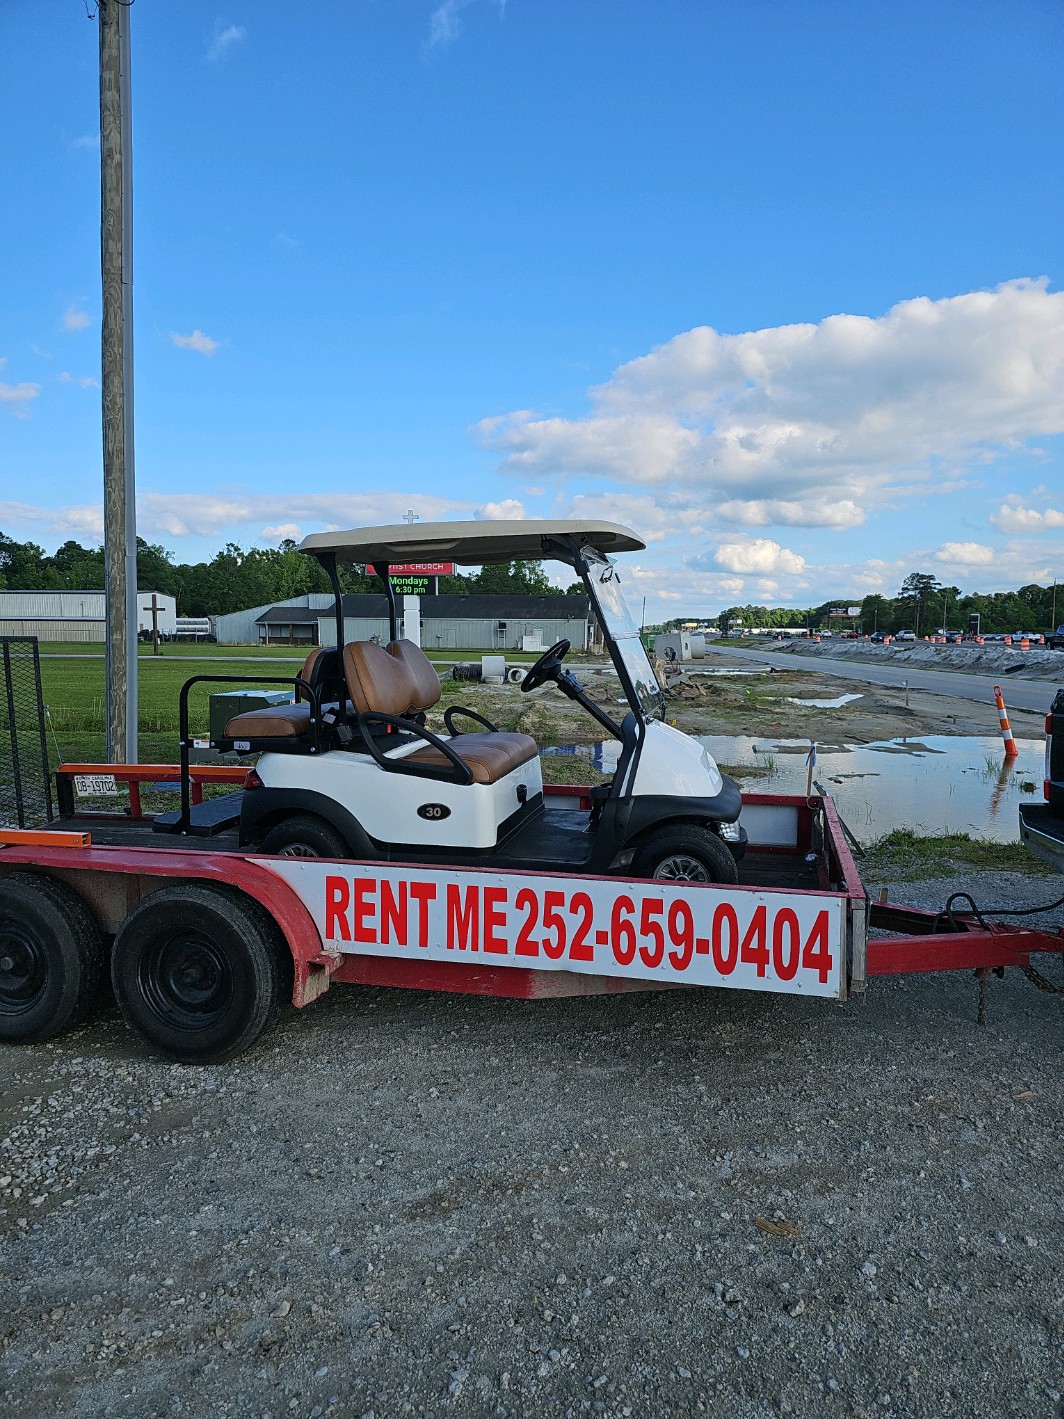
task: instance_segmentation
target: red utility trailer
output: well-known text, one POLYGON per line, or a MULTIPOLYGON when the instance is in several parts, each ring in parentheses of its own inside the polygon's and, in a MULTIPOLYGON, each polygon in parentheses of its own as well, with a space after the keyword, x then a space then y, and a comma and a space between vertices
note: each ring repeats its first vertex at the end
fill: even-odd
MULTIPOLYGON (((60 817, 48 831, 0 831, 0 1038, 11 1041, 48 1039, 88 1017, 98 1002, 108 954, 118 1002, 127 1021, 160 1054, 185 1062, 216 1062, 236 1055, 258 1038, 282 998, 304 1008, 336 984, 353 983, 496 995, 525 999, 679 987, 747 989, 846 1000, 876 975, 1030 965, 1035 953, 1064 951, 1064 936, 985 921, 974 912, 938 916, 887 902, 868 902, 831 797, 745 794, 742 819, 749 840, 736 885, 474 866, 270 856, 241 849, 234 831, 205 841, 154 834, 139 801, 142 784, 178 781, 177 766, 69 765, 58 770, 60 817), (76 812, 70 787, 75 777, 110 775, 130 788, 130 807, 120 815, 76 812), (900 934, 868 939, 869 925, 900 934)), ((208 782, 242 782, 243 768, 192 767, 193 796, 208 782)), ((590 789, 547 786, 555 808, 589 809, 590 789)))

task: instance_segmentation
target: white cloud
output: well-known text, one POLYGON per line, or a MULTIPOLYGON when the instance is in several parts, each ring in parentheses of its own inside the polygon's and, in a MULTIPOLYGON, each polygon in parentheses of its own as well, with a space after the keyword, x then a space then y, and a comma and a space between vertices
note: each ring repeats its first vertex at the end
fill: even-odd
POLYGON ((91 376, 74 376, 67 371, 60 371, 56 377, 59 382, 67 384, 74 384, 83 389, 99 388, 99 381, 95 378, 91 376))
POLYGON ((89 315, 76 304, 71 304, 66 310, 62 318, 62 328, 68 331, 79 331, 89 327, 91 320, 89 315))
POLYGON ((511 498, 495 502, 490 502, 477 509, 476 516, 484 520, 519 520, 527 517, 527 513, 524 505, 520 500, 511 498))
POLYGON ((699 490, 705 504, 720 499, 730 520, 751 525, 855 526, 867 508, 913 488, 930 491, 962 475, 966 467, 1024 449, 1029 440, 1064 431, 1064 293, 1050 293, 1046 281, 1014 280, 996 288, 933 301, 922 297, 902 302, 879 318, 842 314, 811 324, 783 326, 730 336, 701 326, 618 368, 606 383, 590 391, 592 411, 586 418, 542 417, 526 409, 483 420, 473 430, 479 440, 503 454, 505 470, 524 478, 591 474, 635 485, 699 490))
POLYGON ((604 522, 618 522, 631 528, 647 542, 661 542, 679 535, 696 535, 701 532, 702 508, 692 507, 687 500, 673 501, 667 497, 659 499, 649 492, 604 492, 581 492, 571 499, 559 499, 559 516, 569 518, 602 518, 604 522))
POLYGON ((138 528, 151 529, 155 535, 209 537, 219 542, 243 529, 309 524, 313 530, 330 530, 398 523, 411 506, 425 521, 472 515, 471 504, 406 492, 338 493, 275 495, 239 490, 225 490, 217 494, 142 492, 138 499, 138 528))
POLYGON ((5 407, 17 417, 28 418, 28 404, 39 395, 41 387, 38 383, 22 382, 16 385, 0 382, 0 406, 5 407))
POLYGON ((16 502, 0 502, 0 524, 8 531, 15 527, 32 526, 44 526, 60 540, 72 538, 88 537, 98 542, 103 538, 102 505, 75 505, 54 509, 16 502))
POLYGON ((211 338, 197 328, 189 335, 171 333, 171 341, 178 348, 194 350, 208 357, 212 356, 220 346, 220 342, 211 338))
MULTIPOLYGON (((213 547, 220 547, 227 539, 246 542, 250 538, 300 536, 305 525, 311 530, 332 530, 400 522, 410 506, 426 521, 473 516, 472 505, 405 491, 344 494, 269 495, 253 491, 226 489, 219 493, 164 493, 141 490, 137 500, 137 533, 150 539, 191 537, 208 538, 213 547)), ((0 526, 9 532, 13 526, 44 527, 62 539, 81 536, 102 537, 102 506, 98 503, 53 507, 0 500, 0 526)))
POLYGON ((764 526, 781 525, 807 527, 820 527, 844 530, 861 525, 865 521, 866 513, 850 498, 836 500, 821 498, 799 501, 772 499, 749 500, 739 499, 726 501, 716 506, 715 515, 722 520, 745 526, 764 526))
POLYGON ((71 149, 78 150, 91 150, 98 151, 100 147, 100 135, 98 131, 97 133, 79 136, 71 141, 70 145, 71 149))
MULTIPOLYGON (((443 48, 453 42, 461 32, 463 27, 462 14, 475 0, 441 0, 433 10, 430 20, 429 34, 424 49, 429 50, 443 48)), ((505 0, 491 0, 502 18, 505 11, 505 0)))
MULTIPOLYGON (((718 565, 736 573, 783 573, 795 575, 802 572, 806 565, 804 557, 770 539, 762 538, 752 538, 719 543, 711 557, 718 565)), ((703 557, 696 557, 692 565, 699 566, 703 564, 703 557)))
POLYGON ((289 539, 296 541, 300 540, 302 536, 302 530, 300 524, 293 522, 289 522, 271 526, 264 526, 258 536, 258 540, 276 544, 284 540, 289 539))
POLYGON ((208 47, 205 57, 208 62, 217 63, 227 55, 233 46, 243 40, 246 36, 247 32, 245 27, 232 24, 226 25, 224 21, 219 20, 216 24, 214 35, 208 47))
POLYGON ((989 518, 990 522, 1005 532, 1016 533, 1036 532, 1053 529, 1064 528, 1064 511, 1049 506, 1043 511, 1023 506, 1019 498, 1012 496, 989 518))
POLYGON ((992 565, 998 555, 993 548, 974 542, 945 542, 934 554, 935 560, 964 567, 992 565))

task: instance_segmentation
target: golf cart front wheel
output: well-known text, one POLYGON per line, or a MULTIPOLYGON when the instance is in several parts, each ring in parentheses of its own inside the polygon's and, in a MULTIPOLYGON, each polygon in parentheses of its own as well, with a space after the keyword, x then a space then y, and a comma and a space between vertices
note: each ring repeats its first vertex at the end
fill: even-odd
POLYGON ((261 844, 262 853, 287 857, 324 858, 343 858, 349 855, 347 846, 340 834, 321 818, 311 814, 300 814, 284 820, 270 831, 261 844))
POLYGON ((733 884, 738 881, 737 865, 730 851, 715 834, 693 823, 653 832, 637 851, 632 867, 633 875, 677 883, 682 882, 733 884))

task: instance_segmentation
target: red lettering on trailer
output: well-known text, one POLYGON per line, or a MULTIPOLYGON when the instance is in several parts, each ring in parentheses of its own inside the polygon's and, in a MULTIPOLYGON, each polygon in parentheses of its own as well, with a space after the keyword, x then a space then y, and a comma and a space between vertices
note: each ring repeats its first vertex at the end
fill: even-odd
POLYGON ((522 888, 518 893, 516 899, 517 910, 527 913, 520 929, 515 949, 515 955, 522 956, 537 957, 539 953, 539 943, 532 939, 530 933, 534 930, 538 920, 538 899, 534 891, 529 888, 522 888))
POLYGON ((818 914, 802 952, 802 965, 804 969, 815 971, 821 984, 826 984, 830 978, 833 962, 829 941, 829 916, 827 911, 821 910, 818 914))
POLYGON ((631 918, 635 908, 631 897, 624 895, 616 897, 611 914, 611 944, 614 956, 618 964, 626 966, 631 964, 635 957, 637 942, 635 928, 631 918))
POLYGON ((429 947, 429 903, 437 898, 436 883, 428 882, 410 882, 409 886, 410 896, 418 902, 418 947, 423 949, 429 947))
POLYGON ((772 932, 772 956, 773 970, 778 978, 785 981, 792 980, 796 975, 800 962, 801 940, 800 928, 796 914, 789 908, 784 908, 774 916, 772 932), (784 941, 785 934, 789 939, 789 943, 785 948, 784 941))
POLYGON ((769 951, 767 937, 767 908, 760 904, 756 909, 740 944, 739 958, 743 963, 755 965, 757 978, 765 978, 769 961, 769 951))
POLYGON ((356 878, 353 884, 354 892, 353 915, 353 941, 369 944, 377 944, 377 934, 372 924, 376 914, 376 903, 366 899, 375 896, 378 880, 370 878, 356 878))
POLYGON ((712 920, 712 954, 715 967, 721 976, 729 976, 734 970, 739 958, 739 926, 736 911, 730 902, 722 902, 715 908, 712 920), (727 923, 727 945, 725 945, 724 923, 727 923))
POLYGON ((689 904, 683 899, 672 902, 668 916, 668 935, 674 949, 669 952, 669 960, 674 969, 684 971, 690 963, 695 945, 693 913, 689 904))
POLYGON ((553 937, 544 937, 542 943, 543 950, 550 960, 559 960, 564 956, 567 939, 567 929, 559 908, 564 908, 566 894, 562 891, 548 891, 544 893, 543 925, 546 930, 555 932, 553 937))
POLYGON ((350 926, 346 916, 350 903, 350 891, 347 879, 340 876, 328 875, 325 882, 325 939, 351 941, 350 926))
MULTIPOLYGON (((593 963, 594 957, 593 947, 587 940, 593 923, 594 907, 592 900, 586 892, 575 892, 570 903, 570 910, 581 915, 581 920, 574 935, 569 954, 570 960, 576 962, 593 963)), ((609 940, 606 933, 599 932, 596 937, 604 944, 609 940)))
POLYGON ((485 952, 503 955, 507 954, 508 946, 505 935, 498 935, 497 932, 505 932, 507 923, 506 904, 508 894, 506 887, 485 887, 483 891, 483 948, 485 952))
POLYGON ((478 950, 479 918, 479 887, 474 885, 463 888, 452 883, 447 886, 446 898, 447 916, 446 941, 448 949, 469 950, 474 951, 478 950))
POLYGON ((388 944, 394 938, 397 945, 406 946, 408 937, 407 895, 407 882, 401 881, 394 885, 385 878, 380 881, 381 942, 388 944))
POLYGON ((364 954, 402 956, 415 947, 427 959, 443 960, 483 953, 496 963, 705 985, 715 984, 822 994, 836 992, 843 955, 839 908, 795 894, 724 887, 508 873, 451 869, 428 876, 429 869, 406 865, 354 866, 345 877, 332 866, 292 863, 275 869, 301 883, 314 883, 318 929, 334 948, 364 954))

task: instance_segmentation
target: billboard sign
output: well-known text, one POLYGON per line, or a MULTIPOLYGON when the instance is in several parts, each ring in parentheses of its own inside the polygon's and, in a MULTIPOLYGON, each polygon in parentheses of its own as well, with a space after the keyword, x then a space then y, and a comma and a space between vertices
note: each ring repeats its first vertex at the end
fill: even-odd
MULTIPOLYGON (((446 562, 435 562, 431 563, 418 563, 396 564, 391 565, 390 572, 392 577, 424 577, 448 575, 453 575, 455 570, 455 564, 446 562)), ((376 569, 371 566, 367 566, 367 572, 372 574, 376 569)))

